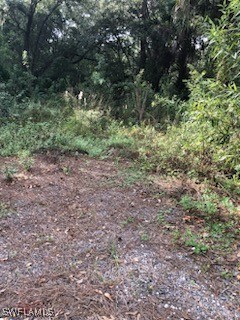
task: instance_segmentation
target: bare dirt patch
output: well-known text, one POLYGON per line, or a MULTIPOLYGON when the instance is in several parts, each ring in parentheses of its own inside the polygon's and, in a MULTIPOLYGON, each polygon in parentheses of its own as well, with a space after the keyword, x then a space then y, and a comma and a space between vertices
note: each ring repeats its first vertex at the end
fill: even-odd
MULTIPOLYGON (((231 279, 221 279, 216 272, 216 266, 204 273, 204 267, 212 258, 208 256, 202 256, 196 259, 190 251, 175 246, 171 234, 171 228, 182 220, 183 214, 174 201, 174 193, 179 192, 180 185, 174 184, 133 182, 120 174, 113 162, 90 159, 86 157, 77 158, 50 154, 36 156, 33 169, 29 173, 19 172, 11 183, 6 183, 1 175, 0 194, 0 201, 8 206, 8 215, 2 215, 0 222, 0 241, 1 245, 0 258, 0 309, 9 307, 34 308, 54 308, 56 319, 82 320, 93 319, 113 320, 134 319, 200 319, 240 319, 239 298, 239 282, 231 279), (158 211, 170 209, 168 227, 157 223, 158 211)), ((16 160, 12 159, 1 159, 1 167, 16 160)))

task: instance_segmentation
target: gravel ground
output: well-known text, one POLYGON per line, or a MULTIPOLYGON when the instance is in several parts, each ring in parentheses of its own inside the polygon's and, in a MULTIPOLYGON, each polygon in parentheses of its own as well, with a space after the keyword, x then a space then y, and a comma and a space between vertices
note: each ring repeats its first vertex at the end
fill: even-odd
MULTIPOLYGON (((4 308, 23 308, 27 311, 53 308, 56 319, 82 320, 167 319, 184 319, 203 320, 220 319, 229 320, 240 319, 239 282, 231 279, 222 279, 215 270, 204 271, 204 265, 210 261, 212 256, 203 256, 196 259, 192 252, 174 245, 171 234, 165 227, 156 223, 157 212, 161 209, 173 208, 169 219, 178 223, 182 213, 170 196, 178 188, 176 184, 149 185, 139 182, 131 183, 122 176, 112 162, 84 158, 45 156, 38 155, 35 160, 34 169, 29 173, 19 173, 11 184, 7 184, 1 175, 0 180, 0 201, 9 207, 7 216, 2 216, 0 227, 0 311, 4 308)), ((1 159, 0 166, 15 162, 15 159, 1 159)), ((2 314, 2 319, 12 319, 2 314)), ((29 320, 36 318, 26 316, 29 320)))

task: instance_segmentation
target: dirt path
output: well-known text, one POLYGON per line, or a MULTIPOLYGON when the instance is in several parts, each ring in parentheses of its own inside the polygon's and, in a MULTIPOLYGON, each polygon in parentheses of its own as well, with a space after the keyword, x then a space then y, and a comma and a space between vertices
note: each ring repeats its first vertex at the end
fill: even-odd
MULTIPOLYGON (((239 287, 227 280, 220 279, 210 272, 204 272, 203 267, 208 258, 203 256, 200 264, 189 251, 175 247, 170 234, 171 223, 177 222, 182 213, 180 208, 174 207, 171 192, 175 191, 165 185, 149 185, 137 182, 132 184, 127 176, 123 177, 117 170, 113 162, 84 158, 48 156, 37 156, 31 173, 19 174, 12 184, 7 184, 0 176, 0 202, 8 204, 13 214, 0 218, 0 278, 0 309, 9 307, 34 308, 53 308, 57 319, 81 320, 100 319, 104 320, 143 319, 200 319, 240 319, 240 312, 238 301, 239 287), (159 210, 167 210, 172 208, 168 227, 156 223, 159 210)), ((1 166, 5 163, 15 161, 12 159, 1 159, 1 166)))

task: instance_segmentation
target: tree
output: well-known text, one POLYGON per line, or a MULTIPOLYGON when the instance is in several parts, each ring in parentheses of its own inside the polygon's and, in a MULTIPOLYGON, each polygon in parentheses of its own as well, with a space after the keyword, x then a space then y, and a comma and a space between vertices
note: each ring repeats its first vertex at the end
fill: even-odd
POLYGON ((91 30, 95 28, 90 22, 88 10, 90 10, 91 5, 88 7, 82 5, 81 1, 76 0, 60 0, 56 1, 46 0, 27 0, 23 1, 17 0, 7 0, 8 10, 5 22, 3 26, 3 33, 5 40, 9 45, 15 56, 14 62, 19 66, 22 65, 23 70, 28 71, 30 74, 39 79, 48 76, 52 79, 56 80, 56 75, 53 70, 57 71, 59 77, 62 73, 57 70, 56 63, 61 65, 63 74, 62 77, 67 77, 69 71, 73 71, 72 66, 78 64, 83 60, 88 58, 88 52, 93 53, 95 47, 100 45, 100 41, 97 41, 97 33, 91 30))

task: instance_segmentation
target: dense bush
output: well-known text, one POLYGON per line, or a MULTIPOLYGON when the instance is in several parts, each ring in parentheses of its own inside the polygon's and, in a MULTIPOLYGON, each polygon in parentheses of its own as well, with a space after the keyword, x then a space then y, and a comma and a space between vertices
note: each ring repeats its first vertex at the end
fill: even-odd
POLYGON ((192 148, 197 148, 202 154, 207 155, 223 169, 240 172, 239 162, 240 156, 240 92, 238 87, 234 84, 224 85, 220 81, 213 79, 204 79, 204 75, 200 75, 194 72, 191 84, 189 82, 189 87, 191 92, 187 120, 195 126, 199 132, 192 148))
POLYGON ((13 104, 14 98, 7 92, 6 91, 5 85, 0 83, 0 124, 5 120, 6 122, 6 118, 9 117, 9 114, 13 104))

